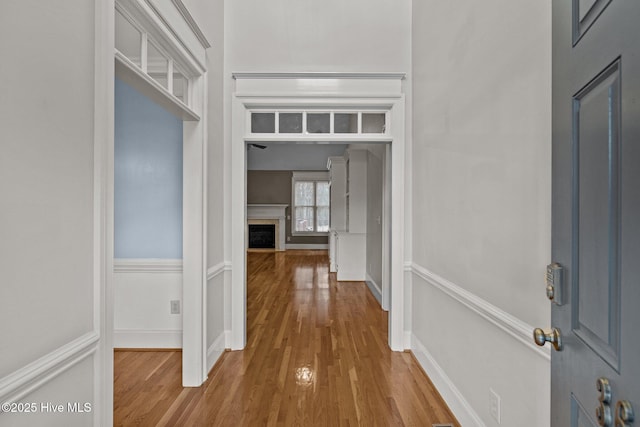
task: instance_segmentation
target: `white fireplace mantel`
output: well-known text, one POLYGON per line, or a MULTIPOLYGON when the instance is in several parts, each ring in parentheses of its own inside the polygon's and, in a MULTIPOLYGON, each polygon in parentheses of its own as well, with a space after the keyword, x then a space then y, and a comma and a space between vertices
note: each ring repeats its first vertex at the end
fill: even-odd
MULTIPOLYGON (((276 225, 276 231, 277 235, 276 248, 277 251, 284 251, 286 246, 285 237, 285 210, 290 205, 284 204, 247 204, 247 226, 252 223, 271 224, 276 225)), ((246 239, 245 248, 248 248, 248 239, 246 239)), ((248 237, 248 232, 244 234, 248 237)))

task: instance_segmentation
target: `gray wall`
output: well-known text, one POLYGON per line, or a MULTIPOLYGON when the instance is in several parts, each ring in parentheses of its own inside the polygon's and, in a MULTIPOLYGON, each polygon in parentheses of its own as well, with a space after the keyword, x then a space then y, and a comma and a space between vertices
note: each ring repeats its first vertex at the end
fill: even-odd
POLYGON ((286 225, 286 243, 295 244, 328 244, 328 237, 322 236, 293 236, 291 233, 291 200, 292 171, 265 171, 251 170, 247 172, 247 204, 288 204, 286 211, 287 218, 286 225))

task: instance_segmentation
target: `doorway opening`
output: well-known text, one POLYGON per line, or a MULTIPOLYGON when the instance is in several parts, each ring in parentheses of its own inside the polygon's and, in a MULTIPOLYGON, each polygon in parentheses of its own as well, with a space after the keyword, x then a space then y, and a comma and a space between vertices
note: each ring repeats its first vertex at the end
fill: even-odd
POLYGON ((384 233, 386 253, 383 257, 389 261, 388 281, 389 319, 389 345, 392 350, 401 351, 408 347, 404 331, 404 197, 404 98, 401 91, 402 74, 343 74, 325 73, 279 74, 234 74, 236 83, 232 114, 231 214, 225 227, 229 232, 233 274, 227 289, 231 301, 229 347, 233 349, 243 349, 246 342, 246 287, 247 173, 247 145, 253 144, 264 145, 270 143, 293 144, 329 144, 339 142, 350 145, 359 143, 388 144, 388 196, 388 233, 384 233))

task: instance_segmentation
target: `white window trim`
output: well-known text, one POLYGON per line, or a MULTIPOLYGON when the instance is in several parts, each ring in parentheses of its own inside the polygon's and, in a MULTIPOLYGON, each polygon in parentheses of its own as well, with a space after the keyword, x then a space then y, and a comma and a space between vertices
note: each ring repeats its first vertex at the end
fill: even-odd
MULTIPOLYGON (((296 207, 295 200, 295 185, 297 181, 330 181, 330 177, 328 172, 308 172, 294 171, 292 175, 292 190, 291 194, 292 200, 290 218, 290 228, 292 236, 328 236, 330 232, 317 232, 319 231, 307 232, 295 231, 294 223, 295 221, 295 211, 296 207)), ((314 217, 314 222, 318 219, 314 217)), ((315 200, 314 205, 315 207, 315 200)))

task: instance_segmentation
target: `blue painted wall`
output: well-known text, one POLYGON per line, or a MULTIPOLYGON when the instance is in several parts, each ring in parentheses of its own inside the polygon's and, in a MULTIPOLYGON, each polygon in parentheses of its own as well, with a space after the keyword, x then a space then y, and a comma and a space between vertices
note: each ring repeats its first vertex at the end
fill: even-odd
POLYGON ((182 258, 182 135, 183 129, 181 121, 122 81, 116 78, 115 85, 115 216, 114 258, 148 258, 177 259, 182 258))

